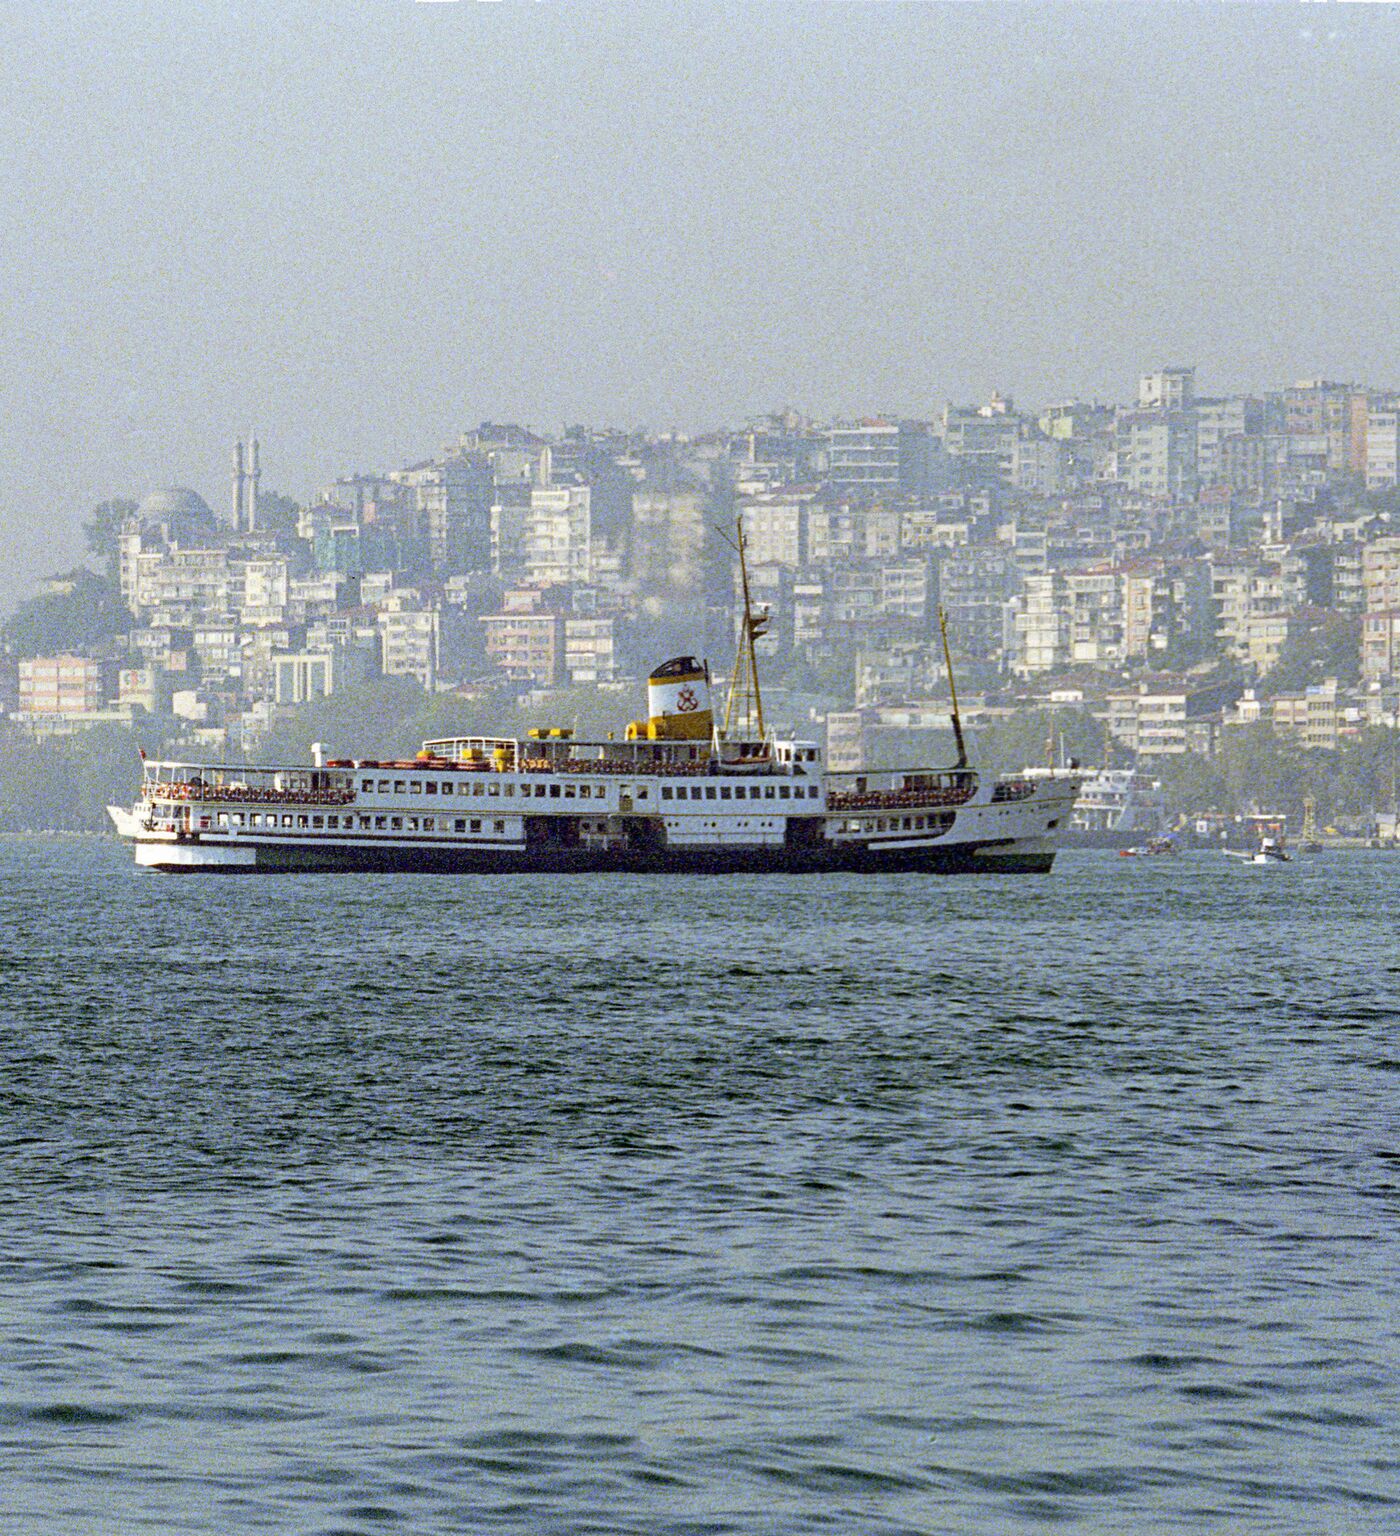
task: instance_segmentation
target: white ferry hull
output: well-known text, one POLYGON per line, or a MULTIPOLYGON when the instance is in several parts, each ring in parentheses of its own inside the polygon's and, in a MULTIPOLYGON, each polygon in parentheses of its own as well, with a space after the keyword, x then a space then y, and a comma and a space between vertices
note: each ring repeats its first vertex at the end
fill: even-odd
POLYGON ((876 831, 843 841, 844 817, 825 815, 793 817, 779 836, 748 842, 738 830, 711 844, 669 842, 660 820, 640 818, 611 846, 532 846, 524 839, 486 844, 432 837, 386 837, 382 835, 265 835, 149 829, 134 813, 111 808, 119 832, 133 842, 138 866, 173 873, 208 872, 283 873, 415 872, 445 874, 684 873, 1041 873, 1050 871, 1057 851, 1053 830, 1066 814, 1073 790, 1049 780, 1029 798, 1010 805, 970 805, 955 812, 950 825, 936 833, 876 831))
POLYGON ((966 874, 1050 872, 1054 859, 1054 848, 993 845, 898 853, 838 851, 823 855, 793 856, 773 849, 675 850, 639 855, 624 852, 580 851, 571 856, 527 857, 498 851, 394 848, 305 849, 272 848, 232 850, 137 844, 136 864, 166 873, 423 873, 446 874, 589 873, 800 874, 846 872, 867 874, 886 873, 966 874))
POLYGON ((201 842, 146 839, 138 835, 135 841, 135 861, 138 866, 171 871, 235 870, 254 871, 259 867, 257 847, 242 845, 217 845, 201 842))

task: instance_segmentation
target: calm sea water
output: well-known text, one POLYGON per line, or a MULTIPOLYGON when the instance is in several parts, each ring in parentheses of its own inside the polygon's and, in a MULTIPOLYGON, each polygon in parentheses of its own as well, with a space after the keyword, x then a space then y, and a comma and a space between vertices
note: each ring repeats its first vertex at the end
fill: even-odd
POLYGON ((26 1536, 254 1531, 608 1533, 1393 1532, 1400 1528, 1400 954, 1394 923, 1400 857, 1336 854, 1258 870, 1207 853, 1151 862, 1070 854, 1049 878, 175 878, 137 873, 114 842, 7 839, 0 853, 0 1528, 26 1536))

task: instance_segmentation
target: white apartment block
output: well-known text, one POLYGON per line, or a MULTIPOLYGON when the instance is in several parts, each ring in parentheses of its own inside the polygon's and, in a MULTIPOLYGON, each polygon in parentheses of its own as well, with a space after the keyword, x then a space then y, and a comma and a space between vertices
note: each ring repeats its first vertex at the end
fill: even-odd
POLYGON ((1297 739, 1306 748, 1336 750, 1345 734, 1351 734, 1354 729, 1345 701, 1339 697, 1339 686, 1335 678, 1308 688, 1303 693, 1277 696, 1272 702, 1272 718, 1275 732, 1297 739))
POLYGON ((1011 461, 1011 483, 1017 489, 1039 495, 1058 495, 1071 483, 1071 455, 1066 443, 1045 438, 1023 437, 1013 443, 1011 461))
POLYGON ((1361 666, 1363 678, 1369 683, 1382 683, 1400 676, 1400 608, 1386 610, 1368 611, 1363 618, 1361 666))
POLYGON ((808 558, 813 563, 839 565, 862 559, 876 559, 897 556, 900 551, 901 516, 898 512, 877 507, 856 505, 814 505, 808 512, 808 558))
POLYGON ((19 703, 21 715, 59 715, 82 714, 100 710, 104 702, 104 666, 96 659, 66 654, 53 657, 40 657, 21 660, 18 665, 19 703))
POLYGON ((1214 484, 1223 478, 1222 446, 1226 439, 1234 437, 1257 436, 1263 429, 1263 402, 1253 397, 1235 396, 1229 398, 1200 400, 1196 407, 1196 447, 1198 483, 1203 486, 1214 484))
POLYGON ((1012 612, 1013 639, 1010 666, 1013 672, 1024 675, 1057 670, 1067 664, 1070 658, 1070 630, 1069 607, 1064 576, 1057 571, 1026 576, 1023 593, 1014 601, 1012 612))
POLYGON ((1141 758, 1181 756, 1189 752, 1211 753, 1218 741, 1223 707, 1233 695, 1228 689, 1216 688, 1194 690, 1184 685, 1165 685, 1152 688, 1144 686, 1137 691, 1108 695, 1108 730, 1111 738, 1141 758))
POLYGON ((1195 405, 1195 367, 1174 366, 1139 376, 1138 405, 1145 409, 1161 409, 1174 411, 1189 410, 1195 405))
POLYGON ((1122 582, 1122 626, 1121 653, 1124 658, 1144 659, 1168 644, 1177 614, 1177 603, 1172 581, 1163 570, 1124 571, 1122 582))
POLYGON ((796 494, 787 492, 762 494, 744 498, 740 505, 750 565, 777 565, 796 570, 806 563, 808 540, 808 518, 813 492, 796 494))
POLYGON ((1123 656, 1123 588, 1121 572, 1112 567, 1067 572, 1063 580, 1068 613, 1068 637, 1070 660, 1077 665, 1098 665, 1116 662, 1123 656))
POLYGON ((432 691, 436 686, 441 664, 441 617, 438 610, 413 606, 414 598, 390 598, 377 616, 382 648, 382 670, 386 676, 412 676, 427 690, 432 691))
POLYGON ((1385 410, 1371 410, 1368 414, 1365 438, 1366 446, 1366 484, 1368 489, 1379 489, 1397 485, 1400 481, 1400 410, 1393 407, 1385 410))
POLYGON ((315 699, 327 697, 334 692, 336 681, 336 651, 328 650, 321 652, 288 653, 274 654, 270 661, 273 683, 273 699, 278 706, 299 705, 315 699))
POLYGON ((1387 537, 1373 541, 1362 548, 1362 584, 1365 610, 1370 613, 1400 609, 1400 537, 1387 537))
POLYGON ((231 561, 227 549, 170 549, 141 552, 135 559, 130 602, 133 612, 140 614, 159 612, 161 622, 172 627, 187 627, 213 616, 226 615, 243 605, 243 564, 231 561))
POLYGON ((241 612, 244 623, 254 625, 281 622, 285 616, 290 596, 290 575, 288 563, 284 557, 248 561, 243 569, 243 592, 241 612))
POLYGON ((576 685, 616 681, 619 674, 615 628, 615 621, 610 617, 570 617, 564 619, 564 669, 570 683, 576 685))
POLYGON ((1119 412, 1116 434, 1117 475, 1132 491, 1158 499, 1187 500, 1194 495, 1196 487, 1197 440, 1194 413, 1159 408, 1119 412))
POLYGON ((584 485, 532 487, 524 517, 523 538, 523 564, 526 581, 542 586, 573 583, 586 584, 592 579, 590 487, 584 485))
POLYGON ((490 559, 489 497, 488 490, 489 470, 461 458, 419 465, 395 472, 390 478, 412 488, 427 536, 430 560, 439 569, 455 573, 485 569, 490 559))
POLYGON ((827 432, 827 480, 846 491, 896 492, 900 484, 900 432, 897 424, 883 420, 838 425, 827 432))

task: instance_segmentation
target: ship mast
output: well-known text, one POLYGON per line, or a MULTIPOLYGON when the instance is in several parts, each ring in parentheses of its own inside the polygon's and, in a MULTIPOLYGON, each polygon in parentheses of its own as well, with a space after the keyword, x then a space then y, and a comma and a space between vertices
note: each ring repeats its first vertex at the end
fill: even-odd
POLYGON ((956 688, 947 631, 947 619, 945 610, 940 606, 938 612, 939 622, 951 701, 951 722, 958 754, 956 768, 961 769, 966 768, 968 759, 957 697, 956 688))
POLYGON ((766 734, 754 642, 766 633, 770 620, 767 610, 756 614, 752 604, 746 557, 746 542, 741 515, 736 518, 737 550, 739 561, 743 610, 742 624, 734 670, 727 697, 722 733, 723 738, 731 739, 732 728, 737 726, 742 734, 740 739, 765 741, 766 734))

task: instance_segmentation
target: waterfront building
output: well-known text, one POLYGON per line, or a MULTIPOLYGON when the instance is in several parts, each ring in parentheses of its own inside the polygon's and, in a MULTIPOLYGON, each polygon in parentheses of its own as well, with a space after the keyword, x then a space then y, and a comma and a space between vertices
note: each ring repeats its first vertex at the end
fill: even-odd
POLYGON ((87 656, 71 654, 21 659, 18 664, 18 695, 19 713, 27 716, 84 714, 99 710, 108 700, 117 670, 109 663, 87 656))
POLYGON ((117 694, 117 705, 132 711, 140 710, 149 715, 163 715, 169 711, 171 690, 169 674, 156 665, 124 666, 118 671, 117 694))
POLYGON ((1341 693, 1337 680, 1331 677, 1318 685, 1308 687, 1301 693, 1280 694, 1272 700, 1272 722, 1276 733, 1296 740, 1309 749, 1336 750, 1345 736, 1354 734, 1359 727, 1359 707, 1349 703, 1341 693))

